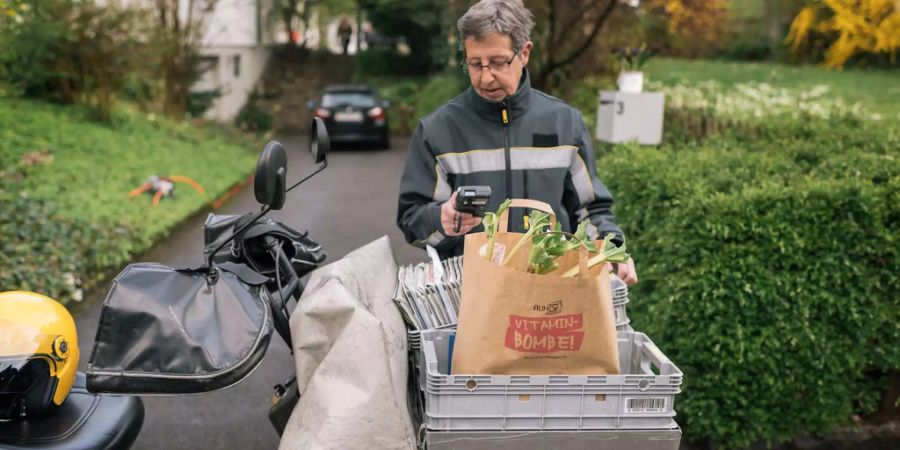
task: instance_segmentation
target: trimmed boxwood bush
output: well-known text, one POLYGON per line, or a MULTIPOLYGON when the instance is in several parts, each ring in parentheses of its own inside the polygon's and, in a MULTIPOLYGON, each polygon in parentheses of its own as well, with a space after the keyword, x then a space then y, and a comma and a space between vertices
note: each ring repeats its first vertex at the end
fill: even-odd
POLYGON ((687 440, 710 440, 728 448, 743 447, 760 440, 780 441, 802 433, 822 433, 876 409, 884 387, 886 371, 900 367, 900 276, 897 225, 900 221, 900 140, 895 129, 870 124, 863 128, 845 119, 813 122, 781 122, 775 126, 760 126, 756 139, 729 133, 696 143, 654 149, 623 144, 598 161, 599 174, 616 195, 615 212, 627 234, 629 250, 635 257, 641 282, 633 287, 629 315, 635 328, 648 334, 686 374, 677 408, 687 440))

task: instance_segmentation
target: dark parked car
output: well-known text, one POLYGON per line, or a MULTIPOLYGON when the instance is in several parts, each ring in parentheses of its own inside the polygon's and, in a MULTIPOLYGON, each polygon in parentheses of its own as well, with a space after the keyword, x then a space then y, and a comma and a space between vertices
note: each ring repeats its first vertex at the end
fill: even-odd
POLYGON ((389 102, 382 100, 375 89, 364 86, 339 85, 327 87, 317 102, 310 102, 310 107, 314 108, 314 114, 324 121, 331 141, 336 143, 357 142, 372 143, 384 148, 389 148, 389 132, 387 112, 389 102))

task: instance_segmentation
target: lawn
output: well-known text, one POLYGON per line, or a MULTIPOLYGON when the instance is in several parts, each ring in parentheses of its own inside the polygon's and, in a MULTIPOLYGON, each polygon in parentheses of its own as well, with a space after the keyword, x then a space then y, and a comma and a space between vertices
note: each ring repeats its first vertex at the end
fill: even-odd
POLYGON ((713 81, 718 84, 725 90, 733 89, 740 85, 764 83, 795 92, 810 91, 819 86, 826 86, 828 95, 840 98, 849 103, 859 103, 863 109, 880 114, 886 118, 900 114, 900 71, 875 70, 865 71, 859 70, 829 71, 814 67, 792 66, 760 62, 738 62, 707 60, 685 60, 666 58, 656 58, 650 60, 644 68, 649 80, 669 86, 687 85, 695 86, 707 81, 713 81))
POLYGON ((252 172, 260 142, 222 127, 170 122, 126 106, 117 111, 112 124, 101 124, 88 120, 86 114, 77 108, 30 101, 0 100, 0 229, 0 287, 4 289, 24 289, 37 290, 65 301, 78 296, 79 281, 70 286, 60 284, 63 278, 81 280, 86 288, 105 271, 118 269, 134 255, 146 249, 175 225, 220 196, 252 172), (150 194, 129 198, 129 193, 152 176, 183 175, 195 180, 205 190, 205 197, 185 184, 176 184, 175 197, 162 199, 157 207, 152 207, 150 194))

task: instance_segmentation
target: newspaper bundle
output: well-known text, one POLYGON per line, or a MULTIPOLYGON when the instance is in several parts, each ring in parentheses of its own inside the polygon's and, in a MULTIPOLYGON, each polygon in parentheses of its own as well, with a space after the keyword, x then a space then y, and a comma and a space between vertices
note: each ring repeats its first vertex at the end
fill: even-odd
POLYGON ((460 304, 462 269, 462 256, 443 260, 437 263, 431 261, 409 266, 400 266, 398 274, 398 286, 394 296, 394 300, 409 328, 416 330, 433 329, 457 324, 460 304))

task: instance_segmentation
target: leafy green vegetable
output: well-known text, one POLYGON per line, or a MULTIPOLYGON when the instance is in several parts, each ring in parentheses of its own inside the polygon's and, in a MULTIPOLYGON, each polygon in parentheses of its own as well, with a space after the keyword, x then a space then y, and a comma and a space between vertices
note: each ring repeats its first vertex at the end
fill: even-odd
POLYGON ((496 212, 487 212, 482 221, 488 240, 487 249, 485 257, 488 261, 492 260, 495 241, 495 234, 499 225, 499 218, 502 214, 509 206, 511 199, 508 199, 501 204, 496 212))
POLYGON ((550 225, 549 215, 545 212, 534 210, 529 216, 529 227, 527 231, 520 239, 506 256, 501 265, 507 265, 515 254, 537 233, 543 230, 550 225))
POLYGON ((586 231, 589 221, 585 220, 580 223, 574 235, 563 231, 558 222, 553 230, 537 234, 532 239, 532 246, 529 259, 529 273, 545 274, 560 268, 557 259, 570 251, 576 250, 583 246, 590 252, 596 252, 596 247, 593 241, 587 238, 586 231))
POLYGON ((532 210, 528 217, 529 229, 520 239, 513 248, 506 256, 502 264, 506 265, 519 250, 530 240, 532 244, 529 254, 529 273, 545 274, 560 268, 556 260, 563 255, 582 246, 592 252, 596 251, 594 243, 587 238, 586 232, 589 221, 586 220, 579 224, 575 234, 564 232, 559 222, 551 227, 550 215, 542 211, 532 210))
MULTIPOLYGON (((616 245, 611 240, 616 236, 612 233, 608 233, 604 238, 601 251, 596 255, 592 257, 588 260, 588 268, 592 267, 599 264, 607 262, 614 262, 616 263, 625 262, 631 257, 626 251, 626 247, 624 243, 621 247, 616 245)), ((563 273, 562 277, 571 277, 577 275, 580 267, 576 266, 563 273)))
POLYGON ((577 248, 578 244, 582 244, 586 246, 589 252, 596 252, 596 246, 594 242, 587 236, 587 227, 590 223, 590 219, 586 219, 579 223, 579 224, 574 235, 575 242, 571 242, 572 248, 577 248))

